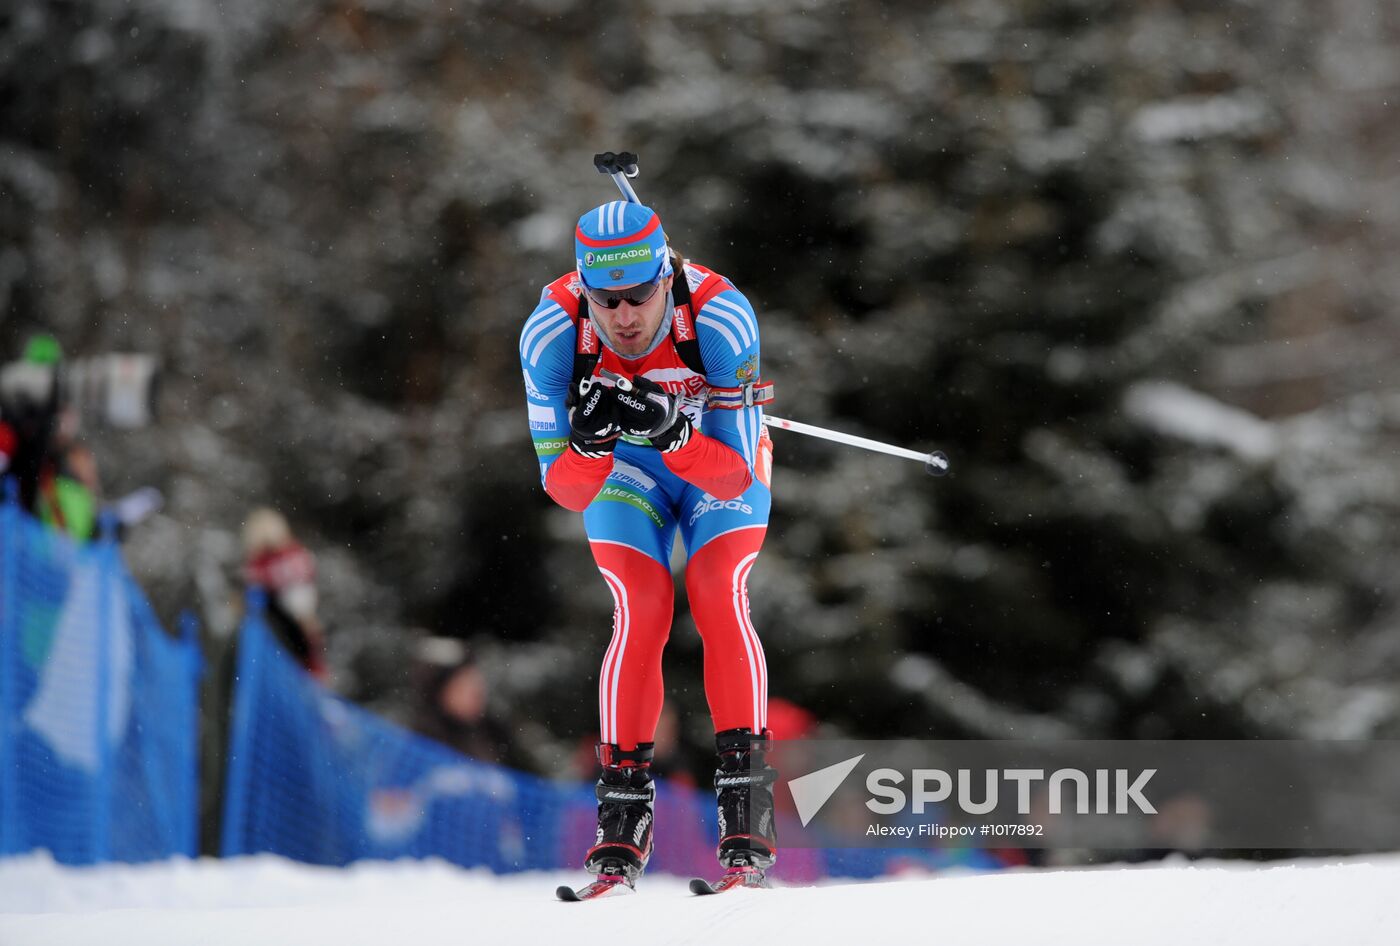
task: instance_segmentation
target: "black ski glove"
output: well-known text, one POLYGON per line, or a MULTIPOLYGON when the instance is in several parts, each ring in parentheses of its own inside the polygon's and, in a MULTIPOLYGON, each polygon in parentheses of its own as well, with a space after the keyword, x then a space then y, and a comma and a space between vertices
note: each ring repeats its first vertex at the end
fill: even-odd
POLYGON ((692 429, 689 419, 680 409, 679 399, 648 379, 637 377, 626 384, 619 382, 615 393, 617 419, 624 434, 649 439, 652 446, 664 452, 671 452, 681 448, 688 442, 692 429))
POLYGON ((592 379, 584 379, 580 385, 580 396, 577 403, 570 411, 570 446, 581 455, 595 459, 607 457, 614 449, 618 435, 621 431, 617 418, 616 389, 592 379))

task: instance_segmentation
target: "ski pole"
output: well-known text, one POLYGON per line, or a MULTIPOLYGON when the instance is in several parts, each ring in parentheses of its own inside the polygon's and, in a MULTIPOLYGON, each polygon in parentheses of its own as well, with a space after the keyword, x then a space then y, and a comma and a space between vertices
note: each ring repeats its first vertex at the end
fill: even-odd
MULTIPOLYGON (((936 450, 926 454, 877 441, 765 414, 763 420, 766 425, 831 441, 921 462, 930 475, 940 477, 946 475, 949 470, 949 462, 944 452, 936 450)), ((628 379, 603 368, 599 376, 623 391, 633 391, 633 385, 628 379)))
POLYGON ((763 421, 766 425, 868 450, 922 462, 928 474, 939 477, 946 475, 950 468, 947 456, 941 451, 935 450, 926 454, 874 440, 785 419, 764 413, 763 421))
MULTIPOLYGON (((872 451, 923 462, 926 472, 933 476, 941 477, 949 471, 949 461, 944 453, 936 450, 926 454, 877 441, 765 414, 763 418, 766 425, 872 451)), ((639 175, 638 156, 631 152, 605 152, 594 155, 594 164, 599 173, 609 174, 627 202, 641 204, 640 199, 628 179, 639 175)))

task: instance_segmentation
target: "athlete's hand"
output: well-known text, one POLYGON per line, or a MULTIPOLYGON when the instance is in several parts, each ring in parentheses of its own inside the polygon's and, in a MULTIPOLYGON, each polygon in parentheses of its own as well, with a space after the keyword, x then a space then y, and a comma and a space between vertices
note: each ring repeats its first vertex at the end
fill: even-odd
POLYGON ((584 456, 597 459, 608 456, 613 450, 621 430, 617 417, 616 388, 587 377, 580 384, 580 399, 570 412, 570 444, 573 449, 584 456))
POLYGON ((681 412, 678 398, 647 378, 637 377, 629 381, 620 377, 616 383, 616 415, 623 434, 649 439, 652 445, 665 453, 683 447, 690 437, 691 425, 685 414, 681 412))

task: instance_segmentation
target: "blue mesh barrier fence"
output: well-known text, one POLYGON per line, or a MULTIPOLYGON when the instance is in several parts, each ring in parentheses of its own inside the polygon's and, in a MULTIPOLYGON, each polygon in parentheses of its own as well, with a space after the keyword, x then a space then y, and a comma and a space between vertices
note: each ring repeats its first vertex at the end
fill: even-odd
MULTIPOLYGON (((224 813, 222 852, 225 856, 269 852, 312 863, 340 865, 364 858, 440 857, 463 866, 483 866, 497 872, 578 868, 594 834, 596 805, 592 783, 550 781, 473 759, 384 720, 333 695, 313 681, 278 644, 260 616, 261 604, 254 596, 241 629, 224 813)), ((715 874, 716 815, 713 794, 660 781, 656 809, 656 849, 648 871, 707 876, 715 874)), ((873 877, 900 866, 937 867, 956 861, 971 866, 995 866, 976 852, 942 852, 936 864, 912 851, 783 849, 776 875, 794 883, 832 875, 873 877)))
POLYGON ((116 543, 108 539, 82 546, 27 516, 11 498, 0 504, 0 856, 45 848, 63 863, 86 864, 110 860, 137 861, 197 853, 197 689, 202 664, 192 627, 178 640, 167 635, 123 564, 116 543))
POLYGON ((276 643, 254 600, 240 630, 224 816, 222 851, 226 856, 266 851, 313 863, 340 865, 357 859, 438 856, 465 866, 484 866, 498 872, 551 868, 576 861, 592 835, 592 787, 576 784, 562 785, 474 760, 384 720, 333 695, 315 683, 276 643))

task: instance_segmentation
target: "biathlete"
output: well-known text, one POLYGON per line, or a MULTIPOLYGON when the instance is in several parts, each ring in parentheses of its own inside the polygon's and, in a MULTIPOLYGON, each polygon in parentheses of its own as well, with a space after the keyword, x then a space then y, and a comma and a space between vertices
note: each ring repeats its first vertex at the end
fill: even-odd
POLYGON ((673 619, 672 546, 678 531, 686 553, 685 584, 690 609, 703 642, 705 689, 716 735, 720 863, 757 884, 776 857, 772 788, 775 772, 767 763, 767 672, 761 643, 750 619, 747 581, 763 543, 770 511, 771 446, 761 416, 772 387, 761 382, 759 328, 751 305, 729 280, 672 252, 656 212, 638 203, 614 200, 582 215, 575 231, 575 269, 546 286, 519 339, 530 426, 545 491, 558 504, 582 513, 593 557, 615 601, 613 631, 599 677, 598 828, 584 865, 604 883, 632 883, 645 867, 653 846, 652 744, 663 701, 662 654, 673 619))

